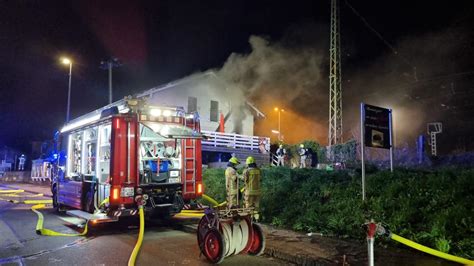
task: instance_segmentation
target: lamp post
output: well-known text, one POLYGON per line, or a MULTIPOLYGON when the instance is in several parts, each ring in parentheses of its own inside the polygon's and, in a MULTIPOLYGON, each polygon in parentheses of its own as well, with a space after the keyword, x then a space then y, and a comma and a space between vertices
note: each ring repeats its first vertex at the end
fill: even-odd
POLYGON ((274 110, 278 112, 278 140, 281 141, 281 112, 284 112, 284 109, 281 109, 277 107, 275 107, 274 110))
POLYGON ((67 106, 66 123, 70 122, 69 121, 70 115, 70 110, 71 92, 71 87, 72 69, 72 61, 68 58, 62 58, 61 61, 63 64, 68 65, 69 65, 69 74, 68 93, 67 106))
POLYGON ((109 104, 111 104, 113 100, 112 93, 112 68, 121 66, 123 64, 117 59, 119 58, 112 58, 110 59, 105 61, 101 61, 100 68, 108 70, 109 88, 109 104))

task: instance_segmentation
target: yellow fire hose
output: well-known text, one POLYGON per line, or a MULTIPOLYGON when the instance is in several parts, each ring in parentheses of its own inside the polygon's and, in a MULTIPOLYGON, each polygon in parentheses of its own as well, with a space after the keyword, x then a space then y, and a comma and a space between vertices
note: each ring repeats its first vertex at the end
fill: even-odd
POLYGON ((5 194, 9 193, 7 194, 12 193, 20 193, 25 191, 23 190, 17 189, 15 190, 0 190, 0 194, 7 193, 5 194))
POLYGON ((448 260, 460 263, 467 265, 474 265, 474 261, 459 257, 448 254, 422 245, 405 238, 402 237, 393 233, 390 233, 390 238, 396 241, 413 248, 426 253, 442 258, 448 260))
POLYGON ((220 204, 217 201, 205 194, 202 194, 202 198, 210 203, 214 206, 218 206, 220 204))
MULTIPOLYGON (((21 203, 29 205, 33 205, 31 208, 32 211, 37 214, 38 218, 36 229, 36 233, 40 235, 51 236, 83 236, 87 234, 88 229, 87 224, 88 226, 88 220, 82 233, 70 234, 63 233, 48 229, 44 228, 44 217, 42 213, 37 210, 46 208, 46 204, 52 204, 52 199, 44 200, 25 200, 23 201, 10 199, 10 200, 1 199, 12 203, 19 204, 21 203)), ((16 190, 0 190, 0 195, 3 197, 40 197, 44 194, 28 195, 18 195, 18 194, 26 191, 18 189, 16 190)))
POLYGON ((213 207, 219 206, 223 206, 224 205, 228 203, 225 201, 221 203, 219 203, 215 200, 209 196, 205 194, 202 194, 202 198, 207 201, 213 205, 213 207))
POLYGON ((144 219, 144 213, 143 206, 141 205, 139 205, 139 218, 140 222, 139 235, 135 246, 130 257, 128 262, 128 266, 134 266, 143 241, 144 235, 144 226, 145 228, 144 219))

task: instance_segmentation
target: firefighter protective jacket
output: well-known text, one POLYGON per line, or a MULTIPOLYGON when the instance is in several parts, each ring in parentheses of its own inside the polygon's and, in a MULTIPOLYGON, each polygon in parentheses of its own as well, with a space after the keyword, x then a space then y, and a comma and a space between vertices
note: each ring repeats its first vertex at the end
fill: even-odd
POLYGON ((225 173, 226 183, 226 187, 227 195, 237 195, 238 189, 238 176, 237 171, 235 168, 228 166, 226 169, 225 173))
POLYGON ((245 169, 243 173, 243 175, 245 186, 245 192, 243 192, 247 195, 260 195, 261 191, 260 190, 261 170, 257 167, 250 167, 246 169, 245 169))

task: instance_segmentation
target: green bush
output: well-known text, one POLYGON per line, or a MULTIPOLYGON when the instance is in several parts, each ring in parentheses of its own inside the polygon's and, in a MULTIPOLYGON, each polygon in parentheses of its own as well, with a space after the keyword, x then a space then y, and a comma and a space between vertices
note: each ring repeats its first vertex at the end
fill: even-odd
MULTIPOLYGON (((311 169, 292 169, 281 167, 263 168, 262 183, 261 213, 264 222, 299 231, 311 231, 341 237, 364 239, 366 234, 360 225, 370 219, 387 224, 391 231, 420 243, 442 251, 448 252, 468 258, 474 259, 474 170, 445 169, 434 172, 418 170, 396 170, 392 173, 385 171, 375 172, 367 175, 367 201, 362 203, 360 175, 350 171, 340 171, 328 172, 311 169)), ((207 169, 204 174, 205 193, 221 202, 225 199, 225 182, 223 169, 207 169)))

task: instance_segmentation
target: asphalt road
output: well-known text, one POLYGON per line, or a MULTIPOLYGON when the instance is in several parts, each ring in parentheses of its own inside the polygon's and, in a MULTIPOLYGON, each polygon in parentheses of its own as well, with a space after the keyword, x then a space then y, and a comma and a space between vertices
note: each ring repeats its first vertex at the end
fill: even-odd
MULTIPOLYGON (((138 234, 138 219, 97 226, 92 228, 86 237, 63 237, 41 236, 35 233, 37 215, 30 210, 30 206, 0 201, 0 265, 127 265, 128 260, 136 241, 138 234)), ((182 225, 197 222, 189 220, 178 220, 166 222, 158 222, 150 221, 146 222, 145 237, 141 251, 137 260, 137 265, 209 265, 204 257, 200 255, 195 234, 186 231, 182 225)), ((66 233, 76 233, 80 231, 74 224, 81 221, 78 219, 58 214, 53 209, 44 209, 40 211, 45 215, 45 228, 66 233)), ((266 257, 256 257, 244 255, 237 255, 224 260, 223 265, 283 265, 288 263, 266 257)))

